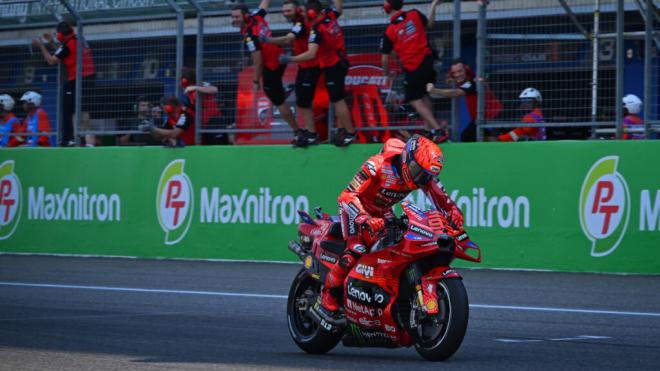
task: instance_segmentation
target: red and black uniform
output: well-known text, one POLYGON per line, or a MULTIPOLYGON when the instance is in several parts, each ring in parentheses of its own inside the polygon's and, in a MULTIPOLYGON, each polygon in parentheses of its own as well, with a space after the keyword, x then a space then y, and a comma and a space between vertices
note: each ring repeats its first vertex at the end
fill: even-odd
POLYGON ((320 67, 323 71, 327 88, 331 102, 337 102, 345 98, 345 79, 349 66, 346 55, 345 41, 343 31, 337 20, 341 14, 335 9, 326 8, 322 12, 322 16, 314 22, 309 37, 309 43, 316 43, 319 47, 317 55, 320 67))
MULTIPOLYGON (((476 141, 476 124, 475 124, 477 117, 477 86, 474 74, 471 68, 466 65, 465 68, 466 70, 467 80, 457 87, 465 93, 466 105, 471 118, 470 124, 466 127, 461 136, 461 141, 466 142, 472 142, 476 141)), ((496 118, 500 113, 502 109, 502 104, 486 84, 484 91, 486 96, 485 101, 485 119, 487 120, 496 118)))
MULTIPOLYGON (((401 201, 413 190, 406 185, 400 174, 401 153, 406 143, 398 139, 390 139, 385 144, 383 150, 380 154, 370 157, 361 167, 338 199, 340 216, 344 238, 347 242, 345 254, 326 277, 323 302, 331 304, 327 309, 335 312, 338 308, 332 307, 336 300, 326 300, 331 290, 341 285, 345 276, 362 254, 366 253, 369 245, 374 241, 364 241, 356 218, 366 215, 370 217, 387 218, 393 215, 392 207, 401 201)), ((443 187, 434 181, 429 181, 422 189, 432 201, 436 208, 444 210, 451 216, 451 220, 460 227, 463 223, 462 214, 456 205, 449 197, 443 187)))
POLYGON ((279 58, 283 51, 280 46, 273 44, 260 42, 260 37, 271 37, 271 31, 265 18, 267 11, 261 8, 250 14, 241 32, 243 34, 246 47, 251 52, 261 51, 263 66, 263 87, 264 91, 267 96, 275 106, 279 106, 284 103, 286 97, 284 88, 282 82, 282 78, 287 65, 280 65, 279 58))
POLYGON ((183 130, 183 132, 177 141, 177 145, 195 145, 195 136, 194 121, 192 116, 188 111, 188 109, 181 109, 178 115, 176 115, 173 117, 168 114, 164 123, 161 129, 171 130, 177 128, 183 130))
MULTIPOLYGON (((75 112, 75 100, 76 90, 75 90, 77 74, 77 57, 78 39, 74 33, 71 33, 63 39, 62 44, 55 52, 55 56, 60 59, 65 66, 68 76, 68 81, 64 86, 63 109, 62 113, 64 118, 62 140, 65 144, 73 139, 73 121, 72 117, 75 112)), ((82 86, 83 90, 82 111, 88 111, 91 103, 92 90, 95 85, 95 70, 93 62, 91 49, 86 45, 84 45, 82 54, 83 58, 82 75, 82 86)))
MULTIPOLYGON (((216 100, 216 94, 204 94, 194 91, 185 94, 185 97, 182 101, 187 109, 187 113, 195 120, 197 96, 201 94, 202 98, 202 125, 207 126, 212 118, 216 118, 220 116, 220 112, 216 100)), ((211 84, 207 82, 203 82, 200 86, 207 87, 211 84)), ((184 86, 184 88, 188 86, 184 86)))
MULTIPOLYGON (((217 94, 206 94, 196 91, 185 93, 181 102, 184 107, 186 107, 186 112, 190 115, 193 122, 196 122, 196 107, 197 97, 201 94, 202 108, 202 118, 201 123, 203 128, 213 128, 215 129, 220 127, 220 117, 221 113, 218 107, 217 98, 217 94)), ((226 144, 226 137, 215 134, 202 134, 202 144, 226 144)), ((211 85, 207 82, 202 82, 200 85, 205 88, 211 85)), ((182 84, 184 91, 188 84, 182 84)))
MULTIPOLYGON (((311 108, 313 101, 317 84, 320 74, 319 60, 317 55, 314 59, 297 63, 299 66, 297 74, 295 86, 296 102, 297 106, 304 108, 311 108)), ((311 22, 306 22, 301 15, 294 22, 291 31, 295 38, 293 42, 293 51, 294 55, 302 54, 308 50, 309 36, 311 28, 311 22)))
POLYGON ((390 18, 390 23, 385 31, 382 42, 381 53, 389 55, 393 50, 397 54, 405 72, 405 98, 406 102, 422 99, 426 94, 426 83, 435 83, 436 75, 433 65, 433 54, 427 38, 426 27, 429 20, 418 10, 414 9, 409 11, 397 11, 390 18))

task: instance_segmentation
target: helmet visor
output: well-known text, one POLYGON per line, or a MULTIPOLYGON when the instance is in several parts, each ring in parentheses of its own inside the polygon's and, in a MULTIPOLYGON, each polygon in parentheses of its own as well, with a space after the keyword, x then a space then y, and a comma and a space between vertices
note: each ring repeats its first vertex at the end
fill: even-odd
POLYGON ((435 177, 426 171, 422 166, 418 164, 414 158, 411 158, 408 164, 408 169, 411 177, 414 183, 418 186, 422 186, 426 184, 435 177))

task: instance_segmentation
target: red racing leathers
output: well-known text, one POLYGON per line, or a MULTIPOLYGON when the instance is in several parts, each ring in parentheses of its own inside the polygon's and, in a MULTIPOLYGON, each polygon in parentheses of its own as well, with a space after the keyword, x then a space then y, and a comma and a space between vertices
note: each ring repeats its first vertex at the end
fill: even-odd
MULTIPOLYGON (((406 185, 399 174, 400 170, 398 163, 405 143, 398 139, 390 139, 385 144, 381 153, 371 157, 363 164, 347 187, 340 195, 338 199, 339 207, 339 215, 341 220, 343 237, 347 242, 345 253, 340 260, 332 269, 327 276, 321 302, 329 310, 334 311, 338 310, 337 297, 330 292, 341 286, 346 276, 361 255, 366 253, 368 249, 374 242, 364 230, 367 225, 371 229, 384 227, 382 219, 394 215, 392 210, 393 206, 401 201, 413 190, 406 185)), ((463 217, 461 211, 449 197, 444 188, 434 181, 429 181, 422 189, 432 201, 436 208, 444 210, 448 215, 451 221, 459 227, 463 226, 463 217)), ((379 231, 373 230, 371 235, 375 235, 379 231)))

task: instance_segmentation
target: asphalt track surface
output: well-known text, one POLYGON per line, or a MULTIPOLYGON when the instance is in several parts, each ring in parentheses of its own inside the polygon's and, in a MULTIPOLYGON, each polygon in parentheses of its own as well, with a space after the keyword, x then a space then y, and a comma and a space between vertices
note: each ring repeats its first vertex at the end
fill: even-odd
POLYGON ((629 370, 660 370, 660 277, 479 270, 461 270, 471 301, 470 321, 466 337, 459 351, 447 362, 439 364, 422 360, 412 348, 393 349, 347 348, 340 345, 324 356, 313 356, 303 353, 290 339, 285 318, 285 296, 299 266, 286 264, 173 261, 0 255, 0 370, 186 370, 215 369, 245 370, 338 369, 364 370, 383 369, 404 370, 425 369, 477 370, 490 369, 543 370, 606 369, 629 370))

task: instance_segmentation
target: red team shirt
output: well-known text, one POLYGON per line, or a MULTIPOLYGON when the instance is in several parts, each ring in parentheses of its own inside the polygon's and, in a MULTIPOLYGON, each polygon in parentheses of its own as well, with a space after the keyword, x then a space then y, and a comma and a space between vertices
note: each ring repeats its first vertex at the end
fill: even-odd
POLYGON ((183 130, 183 132, 179 138, 187 145, 195 145, 195 133, 193 117, 189 114, 187 108, 181 111, 178 117, 174 118, 167 115, 167 119, 163 126, 164 129, 170 129, 179 128, 183 130))
MULTIPOLYGON (((217 94, 201 94, 202 98, 202 124, 207 125, 211 118, 218 117, 220 116, 220 112, 218 106, 216 102, 217 94)), ((188 100, 187 113, 192 117, 192 121, 195 122, 196 108, 197 97, 199 93, 196 91, 192 91, 185 94, 188 100)), ((207 82, 203 82, 200 86, 207 87, 211 85, 207 82)))
POLYGON ((433 53, 428 43, 427 35, 425 30, 427 23, 427 18, 417 10, 414 9, 409 11, 398 11, 390 18, 392 22, 388 26, 383 37, 382 50, 382 54, 390 54, 393 49, 396 52, 403 67, 407 71, 412 71, 417 70, 426 57, 433 53))
POLYGON ((279 46, 271 43, 261 43, 259 40, 259 36, 271 37, 271 32, 268 23, 265 19, 267 13, 265 9, 260 9, 252 13, 241 32, 244 36, 244 41, 246 46, 250 52, 260 51, 262 52, 263 64, 265 68, 272 71, 277 70, 280 64, 279 61, 279 56, 283 53, 283 49, 279 46))
MULTIPOLYGON (((293 49, 294 55, 299 55, 307 51, 309 42, 309 36, 312 25, 310 22, 306 22, 302 19, 298 19, 292 26, 291 31, 294 34, 295 38, 293 42, 293 49)), ((319 66, 318 56, 313 59, 308 61, 299 62, 299 66, 303 68, 311 68, 319 66)))
POLYGON ((314 43, 319 45, 317 56, 321 68, 332 67, 342 60, 346 58, 346 51, 343 31, 337 21, 338 17, 342 14, 333 9, 324 9, 322 18, 313 24, 309 37, 309 43, 314 43))
MULTIPOLYGON (((68 74, 68 80, 76 80, 77 60, 77 53, 78 41, 75 34, 71 34, 65 38, 61 46, 56 50, 55 55, 58 58, 63 62, 66 67, 68 74)), ((91 75, 95 73, 94 65, 93 65, 91 49, 84 45, 83 54, 83 67, 82 72, 83 78, 91 75)))
MULTIPOLYGON (((465 94, 466 104, 471 117, 472 121, 476 120, 477 116, 477 86, 471 73, 468 73, 468 80, 456 88, 463 90, 465 94)), ((492 92, 487 85, 484 90, 486 95, 485 110, 485 119, 492 119, 498 116, 502 109, 502 104, 492 92)))

